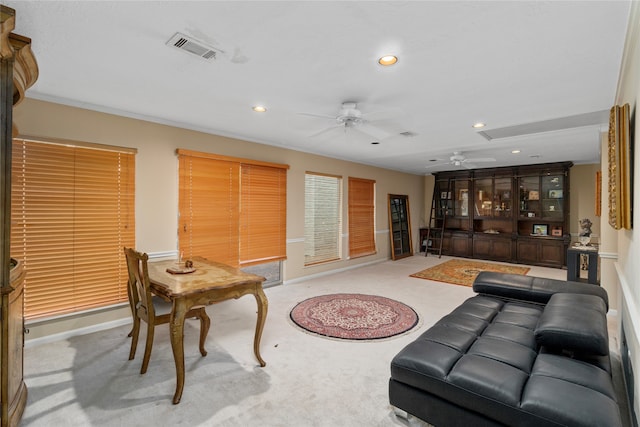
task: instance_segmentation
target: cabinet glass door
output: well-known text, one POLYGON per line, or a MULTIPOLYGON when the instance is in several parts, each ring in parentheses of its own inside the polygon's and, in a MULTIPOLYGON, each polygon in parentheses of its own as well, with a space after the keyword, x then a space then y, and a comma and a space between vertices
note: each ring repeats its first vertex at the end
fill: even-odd
POLYGON ((493 202, 493 178, 484 178, 475 180, 474 185, 475 190, 474 197, 475 203, 474 207, 475 211, 475 216, 489 217, 492 216, 493 202))
POLYGON ((519 177, 519 216, 531 218, 539 217, 541 212, 540 205, 540 181, 538 176, 533 176, 529 177, 519 177))
POLYGON ((457 217, 468 217, 470 213, 469 211, 470 207, 469 192, 469 180, 456 180, 455 183, 455 192, 453 196, 455 199, 455 211, 454 215, 457 217))
POLYGON ((542 216, 551 219, 563 219, 563 206, 564 196, 563 192, 564 184, 563 175, 548 175, 542 177, 542 183, 541 198, 542 202, 541 206, 542 212, 542 216))
POLYGON ((512 217, 512 209, 511 178, 495 178, 495 190, 493 212, 493 217, 504 218, 508 218, 512 217))
POLYGON ((436 214, 437 218, 442 218, 445 216, 450 216, 454 215, 454 206, 453 191, 450 191, 448 181, 442 180, 444 181, 437 181, 435 187, 437 203, 438 208, 436 214))

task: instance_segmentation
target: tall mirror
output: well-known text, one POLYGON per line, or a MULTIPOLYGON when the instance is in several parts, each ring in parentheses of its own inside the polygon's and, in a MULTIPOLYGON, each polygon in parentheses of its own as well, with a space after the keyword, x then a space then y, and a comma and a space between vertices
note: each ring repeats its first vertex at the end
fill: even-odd
POLYGON ((399 259, 413 255, 410 224, 409 201, 407 195, 399 195, 389 194, 389 215, 388 213, 389 222, 391 249, 391 255, 393 260, 399 259))

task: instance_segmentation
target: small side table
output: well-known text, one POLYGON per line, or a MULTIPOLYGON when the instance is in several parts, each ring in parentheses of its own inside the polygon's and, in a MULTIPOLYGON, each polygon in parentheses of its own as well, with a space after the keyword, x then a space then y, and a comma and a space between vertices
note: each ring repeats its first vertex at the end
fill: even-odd
POLYGON ((567 281, 585 281, 580 279, 581 262, 580 261, 581 255, 584 255, 588 257, 588 274, 587 283, 595 284, 598 285, 598 251, 596 247, 570 247, 567 252, 567 281))

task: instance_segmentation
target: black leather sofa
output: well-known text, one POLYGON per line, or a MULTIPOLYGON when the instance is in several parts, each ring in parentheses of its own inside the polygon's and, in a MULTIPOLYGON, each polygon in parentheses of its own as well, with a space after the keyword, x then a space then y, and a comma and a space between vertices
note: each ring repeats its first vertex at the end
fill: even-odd
POLYGON ((622 425, 612 380, 606 317, 608 302, 606 291, 599 286, 581 283, 491 272, 481 272, 472 286, 478 295, 471 297, 400 351, 391 362, 391 377, 389 383, 389 398, 392 406, 438 427, 451 426, 589 426, 616 427, 622 425))

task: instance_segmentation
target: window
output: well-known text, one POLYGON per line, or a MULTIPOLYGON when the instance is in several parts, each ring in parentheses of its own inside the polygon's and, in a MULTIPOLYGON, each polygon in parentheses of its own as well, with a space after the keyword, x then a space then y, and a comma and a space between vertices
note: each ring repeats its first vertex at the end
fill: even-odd
POLYGON ((341 189, 342 177, 306 172, 305 177, 305 266, 332 261, 339 260, 341 256, 341 189))
POLYGON ((194 156, 180 156, 179 167, 179 249, 183 257, 188 258, 198 256, 237 267, 239 258, 239 170, 239 163, 194 156))
POLYGON ((23 262, 27 273, 25 284, 25 318, 30 319, 79 311, 128 301, 127 290, 127 269, 122 247, 135 245, 134 187, 135 183, 135 150, 111 147, 14 139, 12 165, 12 224, 11 255, 23 262))
POLYGON ((240 265, 245 266, 286 259, 286 169, 268 166, 247 164, 241 164, 240 247, 240 265))
POLYGON ((289 166, 179 149, 179 247, 184 257, 200 256, 237 267, 243 267, 286 259, 286 171, 289 166))
POLYGON ((376 254, 375 239, 375 181, 349 177, 348 182, 348 186, 349 244, 349 254, 350 258, 354 258, 376 254))

